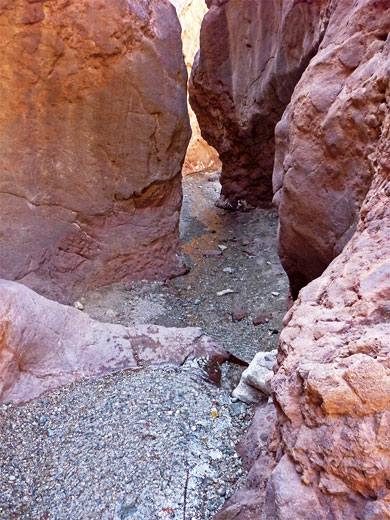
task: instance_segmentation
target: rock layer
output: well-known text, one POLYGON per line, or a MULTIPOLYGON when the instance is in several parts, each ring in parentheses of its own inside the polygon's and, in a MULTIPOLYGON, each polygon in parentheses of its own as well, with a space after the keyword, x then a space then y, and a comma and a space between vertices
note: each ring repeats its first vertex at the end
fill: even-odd
POLYGON ((221 181, 222 187, 220 205, 230 208, 267 205, 272 201, 272 175, 274 160, 274 129, 291 97, 292 92, 302 73, 315 53, 322 38, 331 10, 328 5, 330 0, 311 2, 288 0, 273 2, 266 0, 208 0, 210 9, 203 21, 201 32, 201 49, 193 68, 190 85, 190 101, 198 118, 203 136, 219 153, 223 165, 221 181))
POLYGON ((83 378, 95 377, 126 368, 141 368, 146 365, 168 363, 182 364, 185 360, 197 357, 209 357, 215 366, 228 359, 229 354, 196 328, 177 329, 148 325, 140 325, 129 328, 124 326, 98 322, 73 307, 65 306, 47 299, 18 283, 0 280, 0 402, 10 402, 20 404, 39 396, 44 392, 83 378))
POLYGON ((386 94, 388 79, 380 66, 386 39, 390 29, 390 14, 388 2, 346 0, 337 4, 331 16, 319 51, 306 70, 296 88, 291 102, 276 129, 276 150, 274 179, 275 201, 280 215, 279 252, 282 263, 289 276, 293 297, 297 296, 299 289, 321 274, 333 259, 340 253, 355 231, 360 208, 371 183, 370 155, 374 150, 381 131, 381 124, 387 111, 386 94))
POLYGON ((178 226, 181 197, 180 172, 190 134, 186 104, 186 73, 181 51, 180 26, 173 6, 166 0, 94 0, 46 1, 4 0, 0 6, 0 46, 2 50, 0 100, 0 277, 20 281, 46 295, 67 302, 79 296, 84 290, 124 279, 163 279, 183 271, 183 265, 179 257, 178 226))

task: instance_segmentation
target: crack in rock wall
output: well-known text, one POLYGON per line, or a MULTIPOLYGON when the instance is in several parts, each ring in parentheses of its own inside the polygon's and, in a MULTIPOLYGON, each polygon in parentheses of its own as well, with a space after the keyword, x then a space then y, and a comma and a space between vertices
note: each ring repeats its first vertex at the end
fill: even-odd
POLYGON ((190 83, 190 102, 198 118, 203 137, 218 150, 222 164, 221 191, 220 206, 237 210, 248 206, 268 206, 272 199, 272 175, 275 149, 274 129, 290 99, 294 88, 322 40, 333 3, 329 0, 314 2, 300 2, 289 0, 275 2, 252 0, 210 0, 208 4, 210 9, 203 21, 201 32, 201 47, 193 68, 190 83))
MULTIPOLYGON (((207 8, 205 0, 171 0, 176 7, 182 28, 183 52, 188 74, 190 76, 196 53, 199 51, 200 30, 202 21, 207 12, 207 8)), ((190 173, 195 171, 212 170, 216 170, 220 169, 221 165, 217 151, 204 140, 201 135, 201 131, 195 114, 189 102, 188 103, 188 108, 190 119, 192 134, 190 142, 188 146, 183 168, 183 174, 190 173)))
POLYGON ((5 0, 0 5, 0 46, 2 50, 0 96, 1 100, 0 123, 0 277, 20 281, 45 295, 63 302, 73 301, 86 290, 121 280, 162 279, 184 272, 177 235, 182 195, 180 174, 190 134, 186 100, 186 71, 181 50, 180 27, 174 8, 167 0, 119 1, 84 0, 27 2, 23 0, 5 0))

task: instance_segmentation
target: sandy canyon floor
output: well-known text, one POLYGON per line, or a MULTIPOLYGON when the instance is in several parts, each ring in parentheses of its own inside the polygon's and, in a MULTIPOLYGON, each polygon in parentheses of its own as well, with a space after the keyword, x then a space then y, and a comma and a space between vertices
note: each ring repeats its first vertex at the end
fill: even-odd
MULTIPOLYGON (((6 404, 0 407, 0 518, 42 520, 124 519, 143 520, 165 519, 198 520, 212 518, 224 502, 243 482, 246 475, 234 448, 250 424, 252 408, 231 398, 231 392, 238 382, 243 368, 229 363, 223 365, 221 386, 217 387, 209 380, 202 360, 187 362, 181 367, 169 366, 122 372, 93 380, 85 380, 49 393, 21 408, 6 404)), ((182 244, 190 269, 188 275, 163 283, 137 283, 108 287, 83 296, 84 312, 101 321, 124 324, 149 323, 174 327, 198 326, 238 358, 250 362, 258 350, 270 350, 276 347, 286 304, 288 283, 278 259, 275 239, 278 220, 275 210, 256 210, 246 213, 231 213, 215 207, 220 187, 216 174, 189 175, 184 181, 184 201, 181 225, 182 244), (241 321, 234 321, 231 313, 246 315, 241 321), (254 325, 252 320, 261 315, 262 324, 254 325), (219 291, 233 291, 218 297, 219 291)))

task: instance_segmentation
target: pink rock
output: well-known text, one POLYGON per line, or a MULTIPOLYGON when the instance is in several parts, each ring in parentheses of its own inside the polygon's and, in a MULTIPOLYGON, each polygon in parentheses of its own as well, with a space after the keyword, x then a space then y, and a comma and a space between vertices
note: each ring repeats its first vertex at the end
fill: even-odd
POLYGON ((272 173, 274 161, 274 129, 290 99, 295 86, 322 39, 323 31, 330 13, 327 0, 311 2, 256 0, 208 0, 209 10, 202 23, 200 52, 194 63, 190 84, 190 101, 198 118, 203 137, 218 150, 223 165, 221 178, 222 190, 219 205, 228 209, 247 209, 254 206, 269 205, 272 199, 272 173))
POLYGON ((290 103, 276 129, 276 151, 273 181, 275 194, 274 201, 278 208, 280 218, 279 251, 282 263, 289 276, 294 299, 302 287, 321 274, 329 264, 343 249, 355 232, 361 206, 370 186, 372 175, 370 154, 374 151, 381 133, 381 126, 387 110, 386 97, 388 78, 384 69, 380 70, 385 40, 390 30, 390 16, 387 4, 370 0, 334 2, 335 9, 329 20, 323 40, 316 55, 311 61, 295 89, 290 103))
POLYGON ((138 368, 146 365, 168 363, 181 364, 187 359, 198 357, 209 357, 219 363, 228 359, 229 354, 196 328, 167 328, 149 325, 140 325, 129 328, 118 325, 97 322, 79 310, 48 300, 22 285, 14 282, 0 280, 0 402, 10 402, 20 404, 39 396, 44 392, 83 378, 94 377, 127 368, 138 368))
MULTIPOLYGON (((352 239, 321 276, 302 290, 294 306, 285 317, 285 327, 280 338, 278 368, 272 382, 274 398, 278 406, 278 429, 283 449, 301 475, 303 484, 316 493, 323 512, 330 511, 326 518, 361 518, 365 520, 376 518, 390 519, 390 493, 388 486, 390 475, 390 281, 390 144, 390 113, 382 123, 381 136, 375 153, 371 157, 374 180, 361 211, 359 224, 352 239)), ((377 69, 378 76, 387 69, 390 58, 388 51, 383 53, 377 69)), ((287 520, 287 514, 278 517, 287 520)))
POLYGON ((186 72, 181 51, 180 27, 174 7, 166 0, 91 0, 72 0, 65 2, 27 2, 23 0, 4 0, 0 7, 1 86, 0 138, 0 277, 20 281, 43 294, 63 302, 72 302, 87 290, 122 280, 163 279, 183 272, 178 236, 179 213, 182 199, 180 172, 190 134, 186 98, 186 72))

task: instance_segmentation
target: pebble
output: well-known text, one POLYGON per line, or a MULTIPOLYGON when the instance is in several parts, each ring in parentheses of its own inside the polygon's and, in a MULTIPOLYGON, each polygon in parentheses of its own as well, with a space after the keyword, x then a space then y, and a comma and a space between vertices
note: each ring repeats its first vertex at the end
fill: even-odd
POLYGON ((227 248, 227 246, 223 245, 218 245, 218 247, 222 252, 226 250, 227 248))
POLYGON ((81 311, 85 310, 84 309, 84 305, 79 301, 76 301, 73 306, 77 309, 81 311))
POLYGON ((223 272, 231 274, 235 273, 236 271, 235 269, 230 267, 227 267, 223 269, 223 272))
POLYGON ((208 257, 218 257, 223 255, 223 254, 221 250, 206 250, 203 254, 203 256, 208 257))
POLYGON ((217 292, 217 296, 222 296, 235 293, 235 291, 231 289, 227 289, 217 292))

